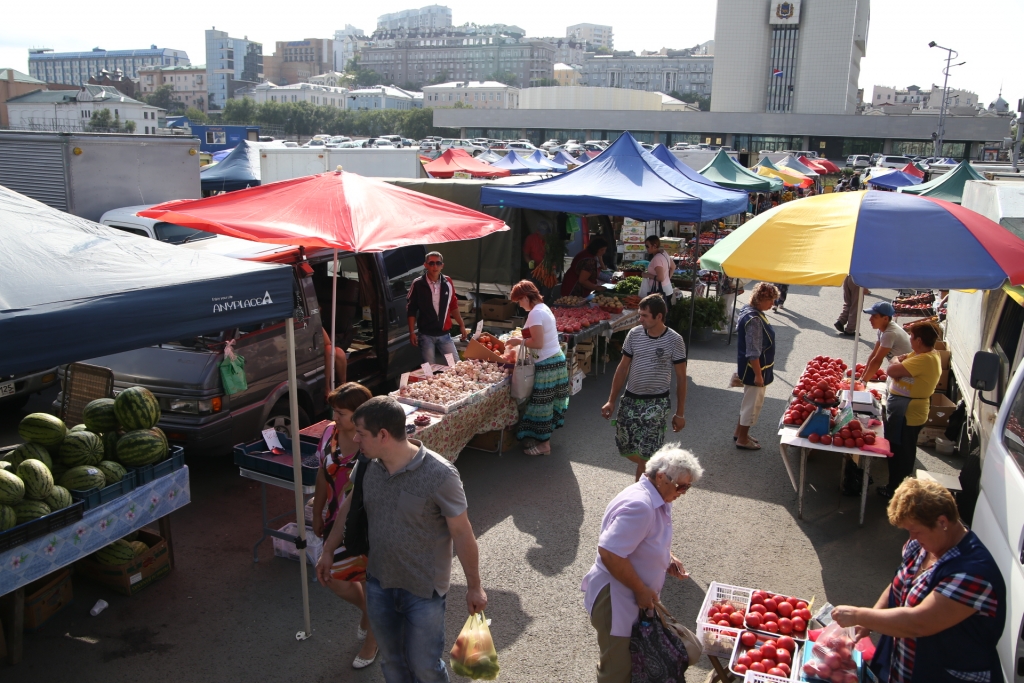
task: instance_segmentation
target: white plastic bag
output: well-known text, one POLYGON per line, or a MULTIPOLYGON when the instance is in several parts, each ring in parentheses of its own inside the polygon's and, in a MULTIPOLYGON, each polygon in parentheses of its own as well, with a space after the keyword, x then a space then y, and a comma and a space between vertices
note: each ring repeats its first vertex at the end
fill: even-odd
POLYGON ((530 353, 524 349, 518 356, 513 372, 511 386, 511 394, 513 398, 520 401, 529 399, 533 391, 535 376, 535 367, 530 353))

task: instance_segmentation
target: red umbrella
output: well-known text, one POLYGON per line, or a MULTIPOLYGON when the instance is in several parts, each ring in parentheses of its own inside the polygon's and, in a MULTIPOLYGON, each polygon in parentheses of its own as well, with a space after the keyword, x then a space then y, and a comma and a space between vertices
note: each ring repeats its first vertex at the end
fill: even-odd
POLYGON ((810 159, 806 156, 802 156, 797 159, 803 164, 806 165, 816 171, 816 172, 828 174, 833 173, 840 173, 841 169, 829 160, 821 158, 817 159, 810 159))
POLYGON ((925 173, 912 163, 908 163, 907 165, 900 170, 905 173, 912 175, 918 178, 924 179, 925 173))
POLYGON ((450 202, 352 173, 337 171, 278 182, 196 200, 180 200, 156 205, 138 215, 197 229, 260 242, 359 252, 378 252, 404 246, 474 239, 508 229, 502 220, 450 202))
POLYGON ((424 166, 425 170, 434 178, 451 178, 457 172, 465 172, 475 177, 481 178, 508 177, 510 173, 509 169, 498 168, 486 163, 477 160, 464 150, 450 148, 437 158, 424 166))

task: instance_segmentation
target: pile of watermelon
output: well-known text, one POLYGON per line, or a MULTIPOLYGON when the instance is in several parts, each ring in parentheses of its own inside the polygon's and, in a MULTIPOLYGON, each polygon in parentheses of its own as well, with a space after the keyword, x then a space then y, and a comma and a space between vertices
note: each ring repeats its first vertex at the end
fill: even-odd
POLYGON ((166 436, 155 426, 160 418, 159 402, 150 391, 142 387, 131 387, 112 399, 98 399, 89 403, 83 411, 83 423, 68 430, 61 419, 46 413, 34 413, 26 416, 19 425, 19 434, 26 441, 8 452, 0 462, 0 532, 71 505, 73 501, 70 491, 84 491, 117 483, 127 474, 126 467, 139 467, 165 460, 169 452, 166 436))
POLYGON ((149 545, 137 539, 139 533, 135 531, 124 538, 119 539, 95 552, 92 556, 97 562, 105 565, 116 566, 125 564, 149 550, 149 545))
POLYGON ((582 307, 580 308, 556 308, 552 310, 556 319, 556 328, 558 332, 574 334, 601 321, 610 319, 611 314, 596 307, 582 307))

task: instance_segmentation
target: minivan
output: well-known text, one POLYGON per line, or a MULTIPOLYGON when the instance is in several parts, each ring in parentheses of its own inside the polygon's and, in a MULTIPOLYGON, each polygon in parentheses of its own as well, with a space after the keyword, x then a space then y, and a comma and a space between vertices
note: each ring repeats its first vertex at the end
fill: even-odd
POLYGON ((855 168, 868 168, 870 165, 870 155, 852 155, 847 158, 846 167, 855 168))
POLYGON ((908 164, 913 163, 909 157, 901 156, 882 156, 876 161, 876 166, 883 167, 900 169, 905 167, 908 164))

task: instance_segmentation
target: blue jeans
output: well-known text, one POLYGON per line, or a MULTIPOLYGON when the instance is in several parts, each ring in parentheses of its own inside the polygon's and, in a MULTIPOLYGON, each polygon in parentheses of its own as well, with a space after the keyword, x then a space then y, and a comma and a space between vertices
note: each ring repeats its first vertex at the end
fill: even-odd
POLYGON ((445 365, 444 354, 448 353, 452 354, 454 360, 458 362, 458 355, 451 335, 446 333, 442 335, 434 336, 422 334, 418 334, 418 339, 422 362, 434 364, 437 363, 445 365))
POLYGON ((382 656, 382 669, 386 683, 449 683, 449 675, 442 657, 445 638, 445 614, 446 598, 434 592, 432 598, 424 599, 399 588, 384 589, 377 580, 368 575, 365 586, 367 613, 382 656))

